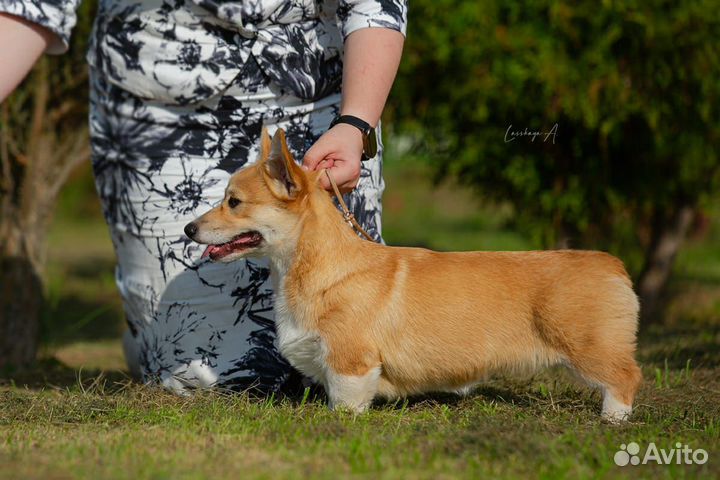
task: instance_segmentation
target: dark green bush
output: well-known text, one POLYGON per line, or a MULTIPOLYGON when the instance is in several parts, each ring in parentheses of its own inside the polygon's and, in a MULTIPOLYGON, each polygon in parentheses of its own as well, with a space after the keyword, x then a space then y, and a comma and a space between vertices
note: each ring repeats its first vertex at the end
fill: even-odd
POLYGON ((713 1, 556 1, 546 0, 469 2, 452 0, 412 0, 410 7, 410 25, 404 60, 391 97, 390 114, 395 133, 412 136, 419 151, 430 154, 439 176, 449 175, 477 188, 485 198, 512 202, 517 214, 517 226, 532 235, 539 245, 550 246, 567 239, 571 245, 599 247, 619 252, 639 271, 644 254, 681 206, 694 206, 718 190, 718 141, 720 137, 720 7, 713 1), (507 129, 548 132, 557 124, 557 137, 518 138, 506 144, 507 129))

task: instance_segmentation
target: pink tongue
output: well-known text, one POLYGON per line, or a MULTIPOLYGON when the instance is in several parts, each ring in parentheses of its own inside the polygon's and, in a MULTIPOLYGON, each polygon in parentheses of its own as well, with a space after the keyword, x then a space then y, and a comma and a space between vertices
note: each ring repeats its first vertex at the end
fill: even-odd
POLYGON ((246 244, 251 243, 255 239, 255 234, 251 234, 249 235, 240 237, 230 242, 224 244, 218 245, 209 245, 205 250, 201 256, 201 258, 205 258, 213 255, 216 257, 231 253, 235 247, 241 247, 246 244))
POLYGON ((209 245, 202 254, 201 258, 211 257, 216 258, 220 256, 224 256, 224 254, 230 253, 235 242, 226 244, 218 245, 209 245))

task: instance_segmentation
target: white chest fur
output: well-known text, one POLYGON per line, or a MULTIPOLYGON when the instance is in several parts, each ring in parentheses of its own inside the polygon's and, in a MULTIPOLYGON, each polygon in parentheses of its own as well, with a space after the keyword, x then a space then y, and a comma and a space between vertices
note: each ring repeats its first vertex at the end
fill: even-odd
POLYGON ((278 346, 280 353, 288 360, 291 365, 307 376, 318 382, 326 383, 326 367, 325 363, 326 353, 326 348, 319 334, 305 329, 301 327, 288 307, 284 291, 283 278, 279 277, 275 283, 275 318, 278 346))

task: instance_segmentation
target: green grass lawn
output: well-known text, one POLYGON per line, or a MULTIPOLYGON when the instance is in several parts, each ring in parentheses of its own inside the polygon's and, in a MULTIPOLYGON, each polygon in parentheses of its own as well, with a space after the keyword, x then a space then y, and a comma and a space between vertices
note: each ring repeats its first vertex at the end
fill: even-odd
MULTIPOLYGON (((619 427, 599 421, 600 395, 576 382, 561 368, 522 378, 493 377, 469 396, 435 395, 393 404, 379 404, 363 416, 328 411, 319 393, 308 393, 307 397, 258 399, 242 394, 207 392, 185 398, 130 382, 123 372, 124 364, 118 339, 123 327, 121 303, 114 289, 112 249, 103 224, 97 221, 97 206, 90 205, 81 216, 61 215, 50 236, 47 306, 44 320, 42 361, 34 369, 7 373, 0 381, 0 478, 126 478, 130 479, 221 478, 549 478, 720 478, 720 250, 720 225, 717 219, 705 238, 693 240, 679 257, 666 326, 641 331, 639 357, 645 378, 632 421, 619 427), (650 442, 667 451, 678 443, 709 452, 709 461, 703 465, 646 465, 619 467, 612 461, 621 444, 638 442, 642 453, 650 442)), ((447 185, 434 189, 414 164, 387 163, 384 229, 389 244, 421 245, 444 250, 529 248, 529 241, 506 228, 507 210, 483 205, 466 191, 447 185)))

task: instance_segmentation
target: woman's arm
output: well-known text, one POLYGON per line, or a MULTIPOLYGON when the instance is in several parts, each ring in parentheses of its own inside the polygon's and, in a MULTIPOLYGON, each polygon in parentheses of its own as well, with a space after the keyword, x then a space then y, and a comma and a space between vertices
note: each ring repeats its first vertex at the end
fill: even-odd
POLYGON ((4 100, 23 79, 43 52, 50 54, 62 54, 67 50, 71 30, 76 21, 75 10, 81 0, 0 0, 0 103, 4 100))
MULTIPOLYGON (((353 115, 362 119, 372 126, 377 126, 399 65, 405 37, 398 31, 382 28, 364 28, 354 32, 346 39, 343 73, 341 115, 353 115)), ((337 124, 320 138, 306 153, 302 164, 308 169, 329 168, 335 180, 344 192, 355 187, 359 178, 363 148, 362 134, 356 127, 345 124, 337 124)), ((324 175, 321 179, 323 187, 330 190, 330 184, 324 175)))
POLYGON ((372 126, 377 125, 397 72, 401 57, 405 37, 398 31, 380 28, 367 28, 353 32, 347 39, 345 43, 345 55, 343 75, 341 115, 354 115, 366 121, 372 126))
MULTIPOLYGON (((377 126, 399 65, 403 46, 407 12, 407 0, 341 0, 338 16, 345 37, 341 113, 358 117, 373 126, 377 126)), ((337 124, 322 136, 306 153, 303 163, 305 169, 329 168, 339 186, 345 191, 350 190, 356 186, 360 173, 360 164, 363 147, 361 131, 351 125, 337 124)), ((328 180, 323 176, 321 180, 325 189, 331 189, 328 180)))
POLYGON ((0 70, 0 104, 11 93, 27 74, 40 56, 54 40, 54 34, 46 29, 17 16, 0 13, 0 65, 4 66, 0 70))

